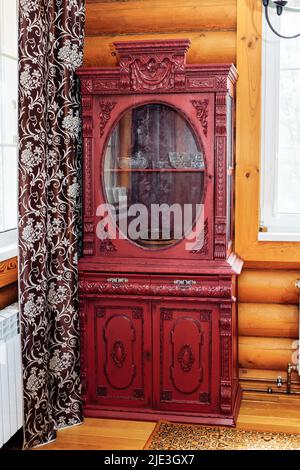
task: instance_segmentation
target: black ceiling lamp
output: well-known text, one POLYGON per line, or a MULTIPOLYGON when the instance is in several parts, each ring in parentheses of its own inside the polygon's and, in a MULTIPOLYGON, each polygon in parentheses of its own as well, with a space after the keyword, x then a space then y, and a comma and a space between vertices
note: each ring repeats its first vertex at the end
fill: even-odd
MULTIPOLYGON (((262 0, 263 5, 265 10, 265 14, 266 20, 270 28, 274 34, 281 38, 286 39, 294 39, 298 37, 300 37, 300 33, 290 36, 286 36, 281 34, 277 31, 275 29, 270 20, 269 13, 268 9, 270 2, 269 0, 262 0)), ((275 1, 273 0, 272 4, 274 4, 276 8, 277 14, 279 16, 283 13, 284 9, 287 8, 288 1, 280 0, 275 1)), ((293 9, 289 9, 289 10, 294 11, 300 11, 300 10, 293 9)))

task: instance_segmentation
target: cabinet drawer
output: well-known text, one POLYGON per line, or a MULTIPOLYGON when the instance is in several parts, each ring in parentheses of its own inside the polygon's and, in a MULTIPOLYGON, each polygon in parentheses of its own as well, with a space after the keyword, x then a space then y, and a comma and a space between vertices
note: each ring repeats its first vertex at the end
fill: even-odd
POLYGON ((163 285, 172 286, 180 288, 185 289, 191 288, 197 286, 204 285, 209 281, 207 278, 194 276, 159 276, 151 276, 151 285, 156 286, 163 285))
POLYGON ((217 276, 175 276, 151 276, 151 288, 152 292, 159 296, 160 292, 162 295, 183 296, 211 298, 215 299, 218 298, 222 298, 232 299, 232 290, 231 281, 227 279, 222 279, 217 276))
POLYGON ((127 295, 148 295, 150 287, 150 276, 125 274, 123 273, 119 274, 115 272, 114 273, 96 274, 90 273, 82 279, 80 279, 79 288, 80 293, 84 295, 112 294, 127 295))
POLYGON ((106 283, 112 285, 118 286, 123 285, 135 285, 135 284, 139 285, 150 284, 150 276, 145 275, 136 275, 113 272, 114 273, 104 273, 92 275, 89 279, 92 282, 106 283))

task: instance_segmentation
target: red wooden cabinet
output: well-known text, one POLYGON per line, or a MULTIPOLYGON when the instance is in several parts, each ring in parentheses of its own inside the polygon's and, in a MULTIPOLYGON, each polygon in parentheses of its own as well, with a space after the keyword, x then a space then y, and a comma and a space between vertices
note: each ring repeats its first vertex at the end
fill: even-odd
POLYGON ((237 370, 237 338, 236 279, 243 265, 232 249, 233 232, 234 124, 234 89, 237 76, 235 68, 229 65, 186 65, 189 40, 147 41, 114 44, 120 59, 117 68, 83 68, 79 70, 82 94, 84 150, 84 198, 83 213, 84 243, 83 257, 79 261, 79 284, 82 336, 82 377, 85 415, 155 420, 162 417, 179 421, 234 425, 240 401, 237 370))

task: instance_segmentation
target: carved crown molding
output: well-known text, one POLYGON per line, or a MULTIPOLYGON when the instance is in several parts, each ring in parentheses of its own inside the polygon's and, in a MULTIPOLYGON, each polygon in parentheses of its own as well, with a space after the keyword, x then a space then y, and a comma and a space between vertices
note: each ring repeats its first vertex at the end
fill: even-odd
MULTIPOLYGON (((149 93, 154 93, 159 91, 176 93, 201 91, 233 93, 232 86, 237 80, 237 71, 233 65, 225 64, 204 64, 200 65, 186 64, 186 56, 191 42, 187 39, 159 40, 120 42, 113 43, 118 55, 118 67, 108 67, 97 70, 85 66, 76 70, 81 79, 81 91, 84 96, 99 94, 108 94, 149 93)), ((89 112, 84 106, 84 112, 89 112)))
POLYGON ((119 55, 120 59, 119 63, 120 67, 120 85, 122 89, 137 91, 156 91, 160 89, 168 90, 185 88, 185 75, 186 53, 190 44, 190 40, 185 39, 181 40, 157 41, 121 42, 113 43, 119 55))

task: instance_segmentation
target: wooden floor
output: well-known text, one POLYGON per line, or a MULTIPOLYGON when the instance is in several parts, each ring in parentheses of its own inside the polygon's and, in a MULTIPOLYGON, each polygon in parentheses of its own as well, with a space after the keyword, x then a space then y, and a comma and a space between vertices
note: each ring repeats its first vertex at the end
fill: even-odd
MULTIPOLYGON (((132 421, 100 419, 95 419, 87 418, 82 425, 59 431, 58 436, 56 441, 47 445, 38 448, 37 450, 135 450, 142 449, 154 428, 156 423, 132 421)), ((243 400, 238 420, 237 428, 251 430, 295 433, 300 434, 300 397, 288 397, 275 395, 269 398, 267 402, 263 397, 249 395, 247 398, 243 400)))

